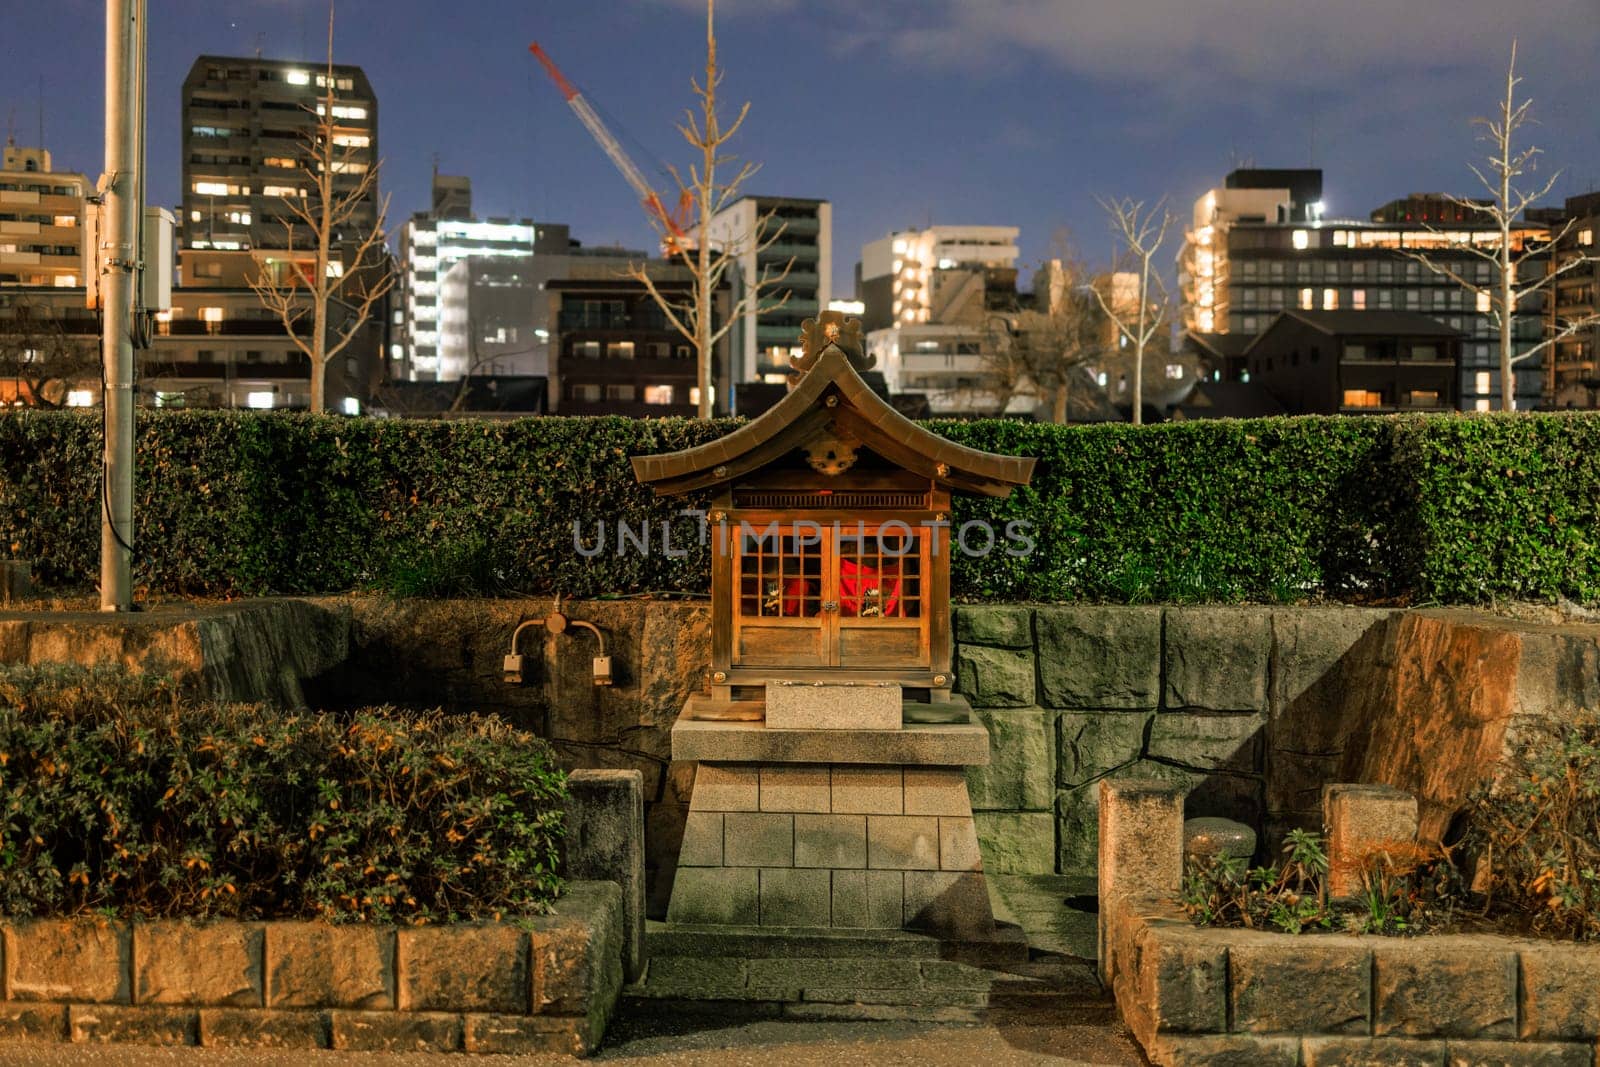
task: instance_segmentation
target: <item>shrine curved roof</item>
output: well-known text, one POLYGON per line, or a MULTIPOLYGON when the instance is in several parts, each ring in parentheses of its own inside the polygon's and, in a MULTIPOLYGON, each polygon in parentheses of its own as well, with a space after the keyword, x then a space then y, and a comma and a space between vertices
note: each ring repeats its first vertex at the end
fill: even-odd
POLYGON ((1036 459, 995 454, 973 449, 938 436, 904 417, 874 392, 861 378, 842 349, 830 344, 786 396, 760 417, 717 440, 678 452, 632 457, 636 478, 663 496, 676 495, 728 482, 766 466, 824 430, 831 423, 889 461, 960 492, 999 497, 1030 481, 1036 459))

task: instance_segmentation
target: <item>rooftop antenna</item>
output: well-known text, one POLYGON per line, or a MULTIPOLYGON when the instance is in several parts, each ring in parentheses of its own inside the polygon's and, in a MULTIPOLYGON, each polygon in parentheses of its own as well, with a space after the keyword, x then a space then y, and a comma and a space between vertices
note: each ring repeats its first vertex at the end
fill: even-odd
POLYGON ((11 106, 8 114, 7 133, 7 147, 15 147, 15 123, 16 117, 15 110, 15 106, 11 106))
POLYGON ((263 58, 264 31, 257 31, 256 35, 255 50, 254 48, 255 58, 259 61, 263 58))
POLYGON ((45 113, 44 80, 42 74, 38 77, 38 132, 39 136, 38 147, 42 150, 45 146, 45 113))

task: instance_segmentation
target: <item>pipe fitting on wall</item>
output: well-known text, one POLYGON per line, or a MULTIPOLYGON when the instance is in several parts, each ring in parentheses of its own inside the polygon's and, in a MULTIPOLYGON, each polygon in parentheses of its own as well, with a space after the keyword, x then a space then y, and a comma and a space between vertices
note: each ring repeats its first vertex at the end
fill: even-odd
POLYGON ((598 654, 593 660, 593 684, 598 687, 614 685, 611 657, 606 653, 604 635, 598 627, 588 621, 572 619, 560 611, 560 600, 558 596, 555 609, 543 619, 522 621, 513 632, 510 649, 503 662, 504 679, 507 684, 518 685, 524 683, 525 656, 518 652, 519 639, 524 631, 535 626, 543 626, 551 637, 559 636, 570 628, 586 630, 594 635, 598 645, 598 654))

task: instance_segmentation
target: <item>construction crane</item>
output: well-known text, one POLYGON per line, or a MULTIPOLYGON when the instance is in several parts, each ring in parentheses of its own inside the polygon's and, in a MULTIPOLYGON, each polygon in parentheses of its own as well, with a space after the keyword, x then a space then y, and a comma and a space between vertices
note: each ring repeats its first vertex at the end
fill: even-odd
POLYGON ((586 99, 564 75, 538 43, 530 43, 529 50, 545 69, 570 107, 639 197, 647 213, 662 228, 662 250, 669 256, 680 250, 692 247, 694 242, 684 229, 685 220, 692 205, 692 194, 687 190, 683 191, 675 212, 669 212, 662 199, 586 99))

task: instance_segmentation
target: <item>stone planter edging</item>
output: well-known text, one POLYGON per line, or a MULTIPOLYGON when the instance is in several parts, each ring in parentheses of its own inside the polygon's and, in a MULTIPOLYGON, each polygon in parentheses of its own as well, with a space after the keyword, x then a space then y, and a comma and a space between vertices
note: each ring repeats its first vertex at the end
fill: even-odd
POLYGON ((1338 1064, 1401 1063, 1430 1067, 1503 1064, 1593 1067, 1600 1058, 1600 946, 1531 940, 1498 935, 1425 935, 1413 938, 1317 934, 1299 936, 1250 930, 1195 927, 1171 898, 1140 896, 1111 900, 1107 945, 1112 987, 1123 1018, 1154 1063, 1166 1067, 1227 1063, 1316 1067, 1338 1064))
POLYGON ((224 1047, 328 1048, 369 1051, 561 1052, 584 1056, 597 1050, 622 986, 623 892, 615 882, 570 882, 550 915, 517 922, 407 927, 335 926, 317 922, 22 920, 1 924, 0 1046, 12 1042, 135 1043, 224 1047))

